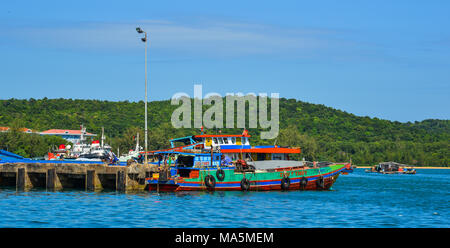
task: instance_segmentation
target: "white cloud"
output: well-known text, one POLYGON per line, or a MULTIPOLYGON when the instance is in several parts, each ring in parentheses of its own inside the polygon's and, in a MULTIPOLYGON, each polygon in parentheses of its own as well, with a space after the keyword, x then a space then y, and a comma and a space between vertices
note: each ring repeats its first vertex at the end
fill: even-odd
POLYGON ((11 28, 4 32, 4 38, 13 37, 30 45, 47 46, 68 49, 93 49, 97 50, 108 49, 115 49, 122 50, 142 48, 139 42, 139 36, 135 30, 136 26, 140 26, 149 33, 152 49, 162 49, 183 54, 191 54, 216 56, 265 55, 263 54, 288 55, 307 53, 327 46, 324 36, 331 32, 326 30, 312 29, 289 29, 278 27, 244 23, 226 22, 181 23, 162 20, 142 20, 134 23, 106 23, 98 22, 80 23, 76 25, 70 24, 25 27, 11 28))

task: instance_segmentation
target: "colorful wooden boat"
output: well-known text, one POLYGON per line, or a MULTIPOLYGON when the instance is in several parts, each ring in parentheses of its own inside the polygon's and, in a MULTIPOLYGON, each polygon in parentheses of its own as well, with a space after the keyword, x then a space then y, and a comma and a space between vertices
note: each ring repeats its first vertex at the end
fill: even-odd
POLYGON ((241 135, 196 135, 171 140, 172 147, 168 149, 149 152, 155 160, 151 163, 157 164, 160 169, 160 173, 155 173, 145 180, 149 191, 186 191, 213 190, 251 191, 278 190, 328 190, 333 184, 344 169, 346 164, 330 164, 323 166, 310 166, 304 161, 290 160, 289 154, 300 153, 300 148, 293 148, 274 146, 250 146, 248 139, 249 135, 245 133, 241 135), (175 146, 176 141, 184 144, 179 147, 175 146))
POLYGON ((351 163, 350 161, 350 163, 346 163, 345 166, 345 167, 341 174, 347 175, 349 173, 353 173, 354 169, 354 167, 351 163))
POLYGON ((394 162, 382 162, 370 168, 370 170, 366 170, 366 172, 378 173, 385 174, 416 174, 416 171, 412 166, 398 163, 394 162))

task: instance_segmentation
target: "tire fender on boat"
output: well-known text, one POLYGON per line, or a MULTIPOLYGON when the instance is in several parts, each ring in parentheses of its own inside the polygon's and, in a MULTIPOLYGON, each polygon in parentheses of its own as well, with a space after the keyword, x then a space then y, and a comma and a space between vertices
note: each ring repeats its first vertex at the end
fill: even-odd
POLYGON ((320 175, 316 181, 318 188, 322 188, 321 189, 325 188, 324 178, 323 175, 320 175))
POLYGON ((245 177, 241 180, 240 184, 242 192, 243 191, 248 191, 250 188, 250 181, 246 178, 245 177))
POLYGON ((216 176, 219 181, 223 181, 225 177, 225 173, 224 170, 220 169, 219 168, 216 172, 216 176))
POLYGON ((214 189, 215 188, 216 182, 215 178, 211 175, 207 175, 204 180, 205 182, 206 187, 210 189, 214 189))
POLYGON ((284 190, 288 190, 290 185, 290 178, 286 176, 282 178, 281 181, 281 189, 284 190))
POLYGON ((300 181, 300 189, 305 189, 307 185, 308 181, 309 180, 305 177, 302 177, 300 181))

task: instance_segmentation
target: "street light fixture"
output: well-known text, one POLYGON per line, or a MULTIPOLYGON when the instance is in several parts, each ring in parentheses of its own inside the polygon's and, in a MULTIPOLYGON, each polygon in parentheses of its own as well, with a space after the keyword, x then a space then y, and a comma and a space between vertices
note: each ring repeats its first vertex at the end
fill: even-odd
POLYGON ((142 42, 146 43, 145 44, 145 165, 148 165, 147 151, 148 149, 148 137, 147 118, 147 33, 144 31, 139 27, 137 27, 136 30, 139 34, 145 33, 145 37, 141 38, 142 42))

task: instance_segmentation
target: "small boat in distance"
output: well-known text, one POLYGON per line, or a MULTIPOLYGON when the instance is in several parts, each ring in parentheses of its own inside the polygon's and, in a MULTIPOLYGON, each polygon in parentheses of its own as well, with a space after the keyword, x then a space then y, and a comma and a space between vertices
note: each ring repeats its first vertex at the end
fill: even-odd
POLYGON ((126 154, 118 157, 120 162, 125 162, 130 163, 133 161, 139 161, 142 156, 143 149, 139 144, 139 133, 137 133, 136 140, 136 146, 134 150, 131 150, 126 154))
POLYGON ((108 162, 114 164, 119 161, 115 155, 111 150, 111 146, 105 143, 104 129, 102 126, 102 131, 101 144, 99 140, 95 140, 90 143, 85 139, 86 129, 82 124, 81 126, 80 138, 77 143, 73 144, 73 149, 70 145, 60 144, 57 150, 56 148, 53 152, 49 152, 44 158, 46 160, 59 160, 82 161, 97 161, 108 162))
POLYGON ((354 165, 352 165, 352 161, 350 159, 350 162, 345 164, 345 168, 342 172, 343 175, 347 175, 349 173, 353 173, 355 167, 356 169, 356 166, 354 165))
POLYGON ((383 162, 376 165, 375 165, 368 170, 365 171, 368 172, 375 173, 388 174, 416 174, 416 171, 412 166, 398 163, 396 162, 383 162))
POLYGON ((345 168, 345 164, 338 164, 332 163, 321 166, 314 164, 312 168, 304 161, 291 160, 289 154, 300 154, 300 148, 294 148, 275 146, 251 146, 248 139, 250 135, 246 131, 241 135, 213 135, 205 134, 189 136, 170 140, 172 147, 168 149, 148 152, 156 159, 151 161, 159 167, 159 173, 155 173, 145 180, 149 191, 208 191, 221 190, 238 191, 289 190, 328 190, 337 179, 341 171, 345 168), (173 144, 182 142, 182 146, 177 147, 173 144))
POLYGON ((111 150, 111 146, 105 144, 104 128, 102 126, 102 132, 101 143, 97 140, 92 141, 92 143, 89 148, 88 150, 85 150, 80 154, 78 156, 75 160, 86 161, 100 161, 114 163, 118 162, 118 158, 115 155, 111 150))

